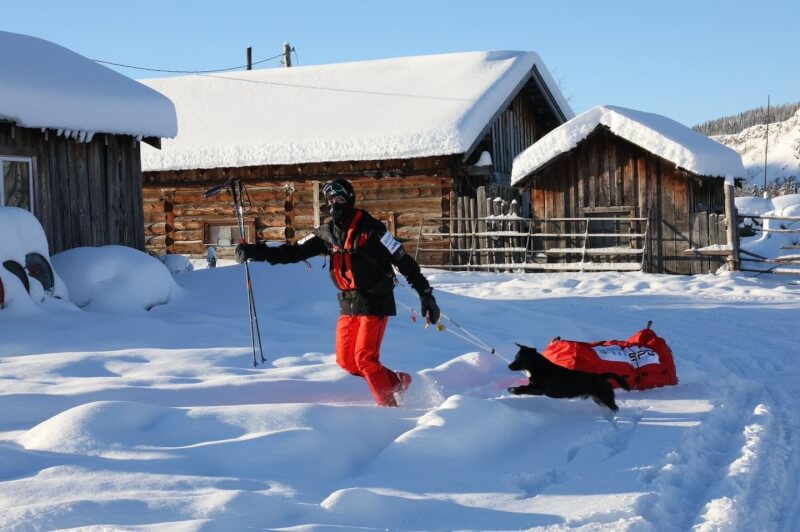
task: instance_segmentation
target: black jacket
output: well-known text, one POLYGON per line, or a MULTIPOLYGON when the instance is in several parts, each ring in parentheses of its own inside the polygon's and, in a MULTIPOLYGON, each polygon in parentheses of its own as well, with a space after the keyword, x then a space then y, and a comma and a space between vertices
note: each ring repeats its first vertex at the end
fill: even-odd
POLYGON ((395 282, 393 264, 420 295, 430 293, 431 289, 415 260, 409 255, 382 223, 363 210, 356 209, 353 216, 340 226, 331 219, 296 244, 270 248, 265 257, 270 263, 294 263, 319 255, 330 255, 330 277, 339 290, 340 311, 342 315, 360 315, 391 316, 396 314, 396 306, 393 293, 395 282))

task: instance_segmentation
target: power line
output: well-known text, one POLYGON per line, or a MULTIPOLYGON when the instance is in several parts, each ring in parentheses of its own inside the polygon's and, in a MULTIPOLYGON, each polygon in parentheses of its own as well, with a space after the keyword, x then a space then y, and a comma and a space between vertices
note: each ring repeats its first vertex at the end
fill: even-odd
MULTIPOLYGON (((216 76, 212 74, 246 69, 248 65, 223 69, 195 71, 160 69, 141 67, 94 59, 95 62, 127 68, 156 72, 186 74, 196 74, 228 81, 233 81, 302 89, 320 90, 324 91, 370 95, 375 96, 385 96, 432 100, 473 102, 467 98, 456 98, 431 95, 399 93, 358 89, 351 89, 309 85, 298 83, 279 82, 231 77, 216 76)), ((251 64, 254 65, 280 58, 285 58, 285 52, 251 64)), ((293 46, 290 50, 299 59, 293 46)))
POLYGON ((451 97, 432 95, 416 94, 393 92, 365 90, 366 89, 354 89, 309 85, 298 83, 281 82, 240 78, 225 76, 218 76, 206 74, 199 74, 205 77, 223 80, 249 83, 292 88, 316 90, 332 92, 359 94, 375 96, 404 97, 403 98, 430 100, 454 101, 474 103, 474 99, 462 97, 451 97))
MULTIPOLYGON (((208 70, 198 70, 194 71, 184 70, 159 69, 122 64, 108 61, 94 59, 95 62, 124 68, 156 72, 168 73, 191 74, 204 74, 230 71, 246 69, 248 65, 220 69, 208 70)), ((283 57, 284 53, 252 63, 252 65, 256 65, 279 58, 283 57)))

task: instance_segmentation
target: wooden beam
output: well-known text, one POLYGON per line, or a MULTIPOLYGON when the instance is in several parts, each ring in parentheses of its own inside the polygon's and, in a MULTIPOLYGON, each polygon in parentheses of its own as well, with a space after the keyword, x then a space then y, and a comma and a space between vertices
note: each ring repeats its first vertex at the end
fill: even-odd
POLYGON ((461 158, 462 162, 466 162, 489 131, 494 123, 509 106, 517 95, 532 77, 533 72, 529 72, 509 94, 500 106, 496 109, 495 113, 472 142, 461 158))
POLYGON ((584 213, 625 213, 630 213, 635 211, 636 206, 631 206, 625 205, 623 206, 612 206, 590 207, 586 207, 583 209, 584 213))

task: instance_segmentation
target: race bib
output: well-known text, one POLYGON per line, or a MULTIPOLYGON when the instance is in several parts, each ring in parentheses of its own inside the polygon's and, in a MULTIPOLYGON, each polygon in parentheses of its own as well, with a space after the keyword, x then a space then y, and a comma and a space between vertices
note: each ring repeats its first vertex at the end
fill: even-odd
POLYGON ((594 346, 593 349, 601 359, 612 362, 626 362, 635 367, 640 367, 652 364, 659 364, 659 357, 657 353, 649 348, 637 346, 635 347, 622 347, 615 345, 607 346, 594 346))
POLYGON ((381 238, 380 241, 386 248, 392 255, 399 249, 401 245, 393 236, 388 230, 381 238))

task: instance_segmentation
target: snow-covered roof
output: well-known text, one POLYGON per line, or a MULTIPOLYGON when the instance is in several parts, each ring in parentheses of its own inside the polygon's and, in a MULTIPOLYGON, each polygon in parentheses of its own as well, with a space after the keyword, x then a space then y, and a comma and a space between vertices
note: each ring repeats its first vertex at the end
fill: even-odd
POLYGON ((142 148, 143 170, 158 170, 227 167, 335 161, 392 159, 466 153, 504 103, 532 74, 550 99, 560 120, 574 116, 538 55, 531 52, 497 51, 445 54, 301 67, 266 69, 214 75, 197 75, 143 80, 147 85, 167 95, 176 105, 181 131, 177 138, 163 142, 161 150, 142 148))
POLYGON ((744 169, 741 158, 737 152, 669 118, 660 115, 614 106, 606 105, 592 108, 554 129, 516 157, 513 164, 511 182, 515 185, 560 155, 568 152, 574 148, 599 126, 605 126, 616 135, 644 149, 673 163, 677 166, 697 175, 710 176, 744 176, 744 169))
POLYGON ((138 137, 174 137, 177 133, 177 121, 174 107, 169 99, 148 87, 61 46, 35 37, 0 31, 0 120, 10 120, 23 127, 57 129, 59 133, 89 141, 94 133, 126 134, 138 137))

